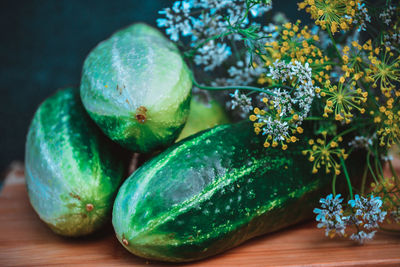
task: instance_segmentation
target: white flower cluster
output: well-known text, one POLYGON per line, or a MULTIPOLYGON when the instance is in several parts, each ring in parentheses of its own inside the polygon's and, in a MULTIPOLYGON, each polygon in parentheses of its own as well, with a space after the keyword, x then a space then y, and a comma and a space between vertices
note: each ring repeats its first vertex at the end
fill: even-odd
POLYGON ((194 60, 195 64, 198 65, 205 65, 204 70, 206 71, 210 71, 214 70, 217 66, 219 66, 231 55, 231 51, 229 46, 227 46, 224 42, 223 44, 214 42, 215 41, 210 41, 205 45, 198 50, 198 54, 195 55, 194 60))
POLYGON ((258 122, 263 123, 264 123, 264 125, 262 129, 263 133, 263 135, 268 135, 272 136, 272 140, 277 142, 279 141, 283 141, 289 138, 290 134, 289 129, 290 131, 290 127, 289 122, 276 119, 270 116, 265 116, 257 115, 258 118, 259 116, 258 122))
MULTIPOLYGON (((183 36, 191 35, 192 40, 202 39, 211 36, 225 32, 228 26, 237 22, 242 16, 247 6, 246 0, 183 0, 174 2, 172 9, 168 7, 158 13, 165 15, 167 18, 159 18, 157 21, 159 27, 166 27, 168 32, 168 28, 172 28, 172 31, 177 34, 173 40, 177 41, 180 33, 183 36)), ((272 1, 253 1, 254 4, 250 10, 250 14, 254 17, 259 17, 272 9, 272 1)), ((243 22, 244 26, 249 24, 249 20, 247 19, 243 22)))
POLYGON ((389 35, 390 34, 385 34, 383 37, 385 44, 385 46, 392 48, 390 49, 395 49, 395 46, 399 44, 400 42, 400 32, 398 28, 396 33, 395 31, 394 33, 389 35))
MULTIPOLYGON (((261 74, 266 73, 267 69, 259 64, 255 67, 251 65, 251 60, 249 56, 248 56, 245 61, 240 60, 236 62, 236 65, 229 68, 227 72, 230 78, 219 78, 212 82, 212 86, 233 86, 238 85, 245 86, 249 85, 253 83, 259 78, 261 74)), ((240 117, 243 118, 247 118, 249 114, 253 110, 252 103, 252 98, 246 96, 242 94, 241 95, 237 89, 234 94, 229 94, 233 99, 227 102, 227 107, 233 110, 237 110, 240 117), (245 99, 245 101, 238 101, 238 99, 245 99)), ((265 94, 262 93, 258 95, 261 97, 265 94)))
POLYGON ((371 18, 369 14, 368 15, 368 10, 364 3, 360 4, 359 2, 357 5, 357 8, 355 16, 353 20, 353 24, 359 25, 359 26, 357 30, 360 31, 366 31, 366 22, 371 22, 371 18))
POLYGON ((395 6, 389 5, 379 16, 385 24, 389 26, 392 21, 392 16, 394 15, 395 11, 395 6))
POLYGON ((244 94, 242 94, 238 91, 240 90, 235 90, 234 94, 230 94, 230 95, 232 98, 232 99, 229 103, 231 109, 233 110, 237 108, 240 109, 241 113, 240 114, 242 118, 245 118, 253 109, 252 103, 252 99, 244 94))
POLYGON ((229 86, 242 85, 246 86, 256 82, 260 75, 267 72, 267 68, 263 67, 261 62, 252 62, 257 64, 253 66, 250 58, 248 54, 246 59, 237 61, 236 65, 232 66, 227 70, 228 78, 219 78, 212 82, 212 86, 229 86))
POLYGON ((348 145, 357 149, 369 149, 369 147, 373 145, 373 140, 376 139, 376 135, 375 135, 371 137, 361 136, 356 136, 353 140, 348 143, 348 145))
POLYGON ((379 223, 382 223, 387 213, 381 210, 382 204, 382 200, 378 197, 371 196, 370 198, 367 198, 357 195, 356 194, 354 200, 350 200, 348 203, 355 211, 353 215, 347 220, 357 227, 358 231, 350 236, 350 239, 354 240, 362 244, 366 240, 371 240, 374 236, 376 231, 373 229, 377 229, 379 227, 379 223))
POLYGON ((387 213, 381 209, 383 202, 379 197, 370 196, 369 198, 357 195, 354 196, 354 199, 348 201, 348 205, 353 210, 349 216, 344 215, 342 204, 343 199, 340 194, 335 197, 331 194, 324 198, 320 198, 321 208, 315 208, 313 213, 317 214, 316 219, 318 223, 318 228, 325 228, 326 236, 338 234, 340 236, 345 236, 346 227, 353 226, 358 230, 350 236, 350 239, 362 243, 373 238, 380 223, 383 222, 387 213))
MULTIPOLYGON (((243 15, 247 7, 248 0, 184 0, 180 1, 175 1, 172 8, 168 7, 158 12, 166 17, 157 19, 158 27, 166 28, 166 32, 173 41, 179 41, 181 36, 190 38, 193 47, 197 43, 203 42, 214 36, 229 32, 229 27, 237 23, 241 23, 241 26, 245 27, 251 23, 247 18, 243 20, 243 15)), ((206 42, 204 47, 198 50, 195 59, 195 64, 205 66, 205 71, 211 71, 222 64, 228 58, 231 53, 228 45, 216 41, 206 42)), ((254 17, 261 16, 272 8, 271 0, 254 0, 249 13, 254 17)), ((239 34, 233 34, 225 37, 233 41, 241 39, 239 34)))
POLYGON ((258 122, 264 125, 262 130, 264 135, 271 135, 274 141, 282 141, 287 139, 290 135, 290 128, 296 128, 301 125, 303 120, 307 117, 310 112, 312 103, 315 96, 315 88, 312 82, 312 70, 307 62, 304 66, 298 61, 287 63, 283 61, 276 61, 270 68, 270 72, 269 76, 278 83, 292 88, 294 89, 287 89, 287 87, 279 86, 270 91, 273 95, 265 95, 273 107, 272 111, 270 105, 266 105, 265 114, 257 114, 258 122), (294 111, 297 115, 297 119, 293 123, 289 123, 286 119, 292 116, 294 111), (277 116, 271 117, 271 112, 273 115, 275 110, 277 116))
POLYGON ((328 236, 333 233, 343 236, 345 234, 346 224, 347 217, 343 217, 343 208, 342 206, 343 198, 341 198, 341 194, 336 195, 334 198, 332 194, 330 194, 325 198, 320 198, 321 208, 315 208, 313 212, 317 214, 316 219, 318 223, 317 228, 325 228, 325 235, 328 236))
POLYGON ((249 66, 250 62, 245 63, 241 60, 236 63, 236 66, 232 66, 228 69, 228 73, 230 77, 226 81, 226 83, 232 85, 237 84, 248 85, 252 83, 262 74, 266 72, 266 68, 258 66, 256 67, 249 66))
POLYGON ((394 159, 392 155, 381 155, 381 159, 386 162, 391 161, 395 160, 394 159))
POLYGON ((166 18, 158 19, 157 21, 158 27, 163 27, 167 28, 166 31, 167 34, 170 35, 171 40, 175 41, 179 41, 179 35, 187 36, 191 34, 192 28, 190 22, 190 17, 191 3, 184 1, 176 1, 171 8, 166 8, 158 13, 166 16, 166 18))

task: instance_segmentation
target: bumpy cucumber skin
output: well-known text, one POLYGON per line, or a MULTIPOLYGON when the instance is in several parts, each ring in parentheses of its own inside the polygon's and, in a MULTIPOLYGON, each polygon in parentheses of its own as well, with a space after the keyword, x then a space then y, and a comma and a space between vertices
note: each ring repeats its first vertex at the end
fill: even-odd
POLYGON ((89 114, 107 136, 124 147, 137 152, 146 153, 168 146, 175 141, 188 118, 192 84, 189 70, 179 53, 178 49, 158 31, 149 26, 142 24, 135 24, 119 31, 93 49, 86 59, 84 64, 80 88, 82 101, 89 114))
POLYGON ((250 124, 246 123, 239 124, 218 126, 188 138, 176 144, 146 163, 124 182, 117 195, 113 210, 113 224, 117 237, 124 247, 134 254, 149 259, 174 262, 183 262, 201 259, 223 252, 253 237, 272 232, 312 217, 312 209, 318 205, 318 200, 328 192, 331 184, 331 176, 322 173, 311 175, 312 165, 301 152, 307 145, 301 142, 290 145, 287 151, 272 148, 264 149, 263 138, 255 135, 250 124))
POLYGON ((68 88, 59 91, 42 103, 36 112, 28 132, 25 157, 26 181, 30 202, 41 219, 56 233, 65 236, 79 236, 89 234, 98 229, 110 219, 112 204, 127 167, 126 152, 116 144, 108 140, 87 114, 81 103, 78 89, 68 88))
POLYGON ((196 97, 192 97, 190 105, 190 109, 189 116, 185 125, 181 133, 176 141, 177 142, 189 136, 204 130, 214 127, 218 125, 225 124, 231 122, 223 107, 218 102, 214 100, 210 100, 206 103, 196 97))

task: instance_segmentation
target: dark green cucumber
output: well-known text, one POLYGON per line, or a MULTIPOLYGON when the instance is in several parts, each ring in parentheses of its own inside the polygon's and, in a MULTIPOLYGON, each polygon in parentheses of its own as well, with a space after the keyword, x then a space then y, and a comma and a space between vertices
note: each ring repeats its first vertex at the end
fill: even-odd
POLYGON ((81 103, 78 89, 69 88, 61 90, 43 102, 36 112, 28 132, 25 157, 26 179, 28 192, 31 204, 42 220, 56 233, 67 236, 78 236, 92 233, 110 219, 112 204, 126 169, 125 152, 117 145, 108 140, 87 114, 81 103))
POLYGON ((146 163, 124 182, 117 195, 113 211, 113 224, 117 237, 126 249, 141 257, 163 261, 180 262, 196 260, 214 255, 234 247, 251 238, 280 229, 312 217, 312 209, 318 205, 318 200, 329 190, 331 183, 331 176, 322 173, 311 175, 312 165, 302 153, 306 146, 305 142, 292 143, 287 150, 262 147, 264 138, 255 135, 251 124, 243 122, 238 124, 218 126, 188 138, 176 144, 146 163))
POLYGON ((142 24, 135 24, 113 34, 110 38, 102 42, 90 52, 84 63, 80 88, 82 101, 89 114, 107 136, 124 147, 137 152, 146 153, 165 147, 173 143, 180 133, 188 117, 192 84, 189 70, 175 45, 164 37, 161 33, 149 26, 142 24))

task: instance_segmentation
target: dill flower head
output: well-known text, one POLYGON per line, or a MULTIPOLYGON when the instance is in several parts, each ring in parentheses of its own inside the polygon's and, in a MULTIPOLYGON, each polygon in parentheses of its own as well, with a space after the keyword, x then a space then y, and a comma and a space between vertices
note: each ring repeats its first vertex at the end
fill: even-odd
POLYGON ((386 221, 389 223, 393 223, 391 221, 400 222, 400 191, 398 190, 396 178, 392 176, 392 177, 386 179, 382 182, 378 183, 379 184, 373 183, 371 184, 371 188, 374 195, 378 196, 382 199, 382 203, 383 209, 387 211, 389 216, 386 217, 386 221))
POLYGON ((362 47, 357 41, 353 41, 351 45, 345 45, 342 50, 342 60, 343 64, 341 67, 345 77, 352 77, 356 81, 365 76, 365 70, 368 66, 365 52, 364 48, 368 49, 371 44, 371 40, 369 40, 362 47))
POLYGON ((325 104, 323 117, 329 117, 328 113, 329 114, 333 114, 336 121, 345 121, 346 123, 350 123, 353 116, 354 110, 358 110, 362 115, 366 110, 361 105, 367 101, 368 93, 364 91, 360 88, 355 88, 356 84, 355 81, 346 83, 345 78, 341 77, 338 85, 331 85, 329 80, 325 83, 325 87, 321 89, 317 88, 317 92, 326 99, 325 104))
MULTIPOLYGON (((251 18, 259 17, 272 9, 272 2, 269 0, 237 0, 233 1, 229 0, 179 0, 173 2, 172 6, 165 8, 158 13, 162 16, 157 21, 158 27, 162 28, 166 28, 166 32, 172 41, 179 42, 180 46, 187 46, 186 56, 193 58, 195 65, 204 67, 205 71, 212 71, 227 61, 231 56, 231 46, 234 42, 234 47, 238 46, 238 41, 242 39, 240 33, 227 34, 232 27, 240 28, 242 33, 247 32, 241 29, 251 26, 255 28, 262 26, 251 18), (214 36, 225 35, 225 38, 230 40, 229 44, 214 36), (190 44, 185 43, 190 40, 190 44)), ((259 34, 264 36, 264 32, 259 34)))
POLYGON ((345 235, 347 217, 343 216, 343 209, 341 203, 344 201, 340 194, 336 195, 334 198, 332 194, 330 194, 325 198, 320 198, 321 208, 315 208, 313 211, 316 215, 317 213, 316 220, 318 223, 318 228, 325 228, 325 232, 326 236, 333 238, 337 234, 343 236, 345 235))
MULTIPOLYGON (((379 141, 380 146, 390 148, 394 145, 400 143, 400 105, 393 103, 396 101, 392 98, 389 98, 385 105, 379 107, 379 111, 375 117, 374 121, 378 126, 377 134, 379 141)), ((396 99, 399 100, 399 98, 396 99)))
POLYGON ((323 30, 327 29, 333 34, 341 29, 342 30, 349 30, 353 22, 353 18, 357 15, 358 7, 362 2, 359 0, 305 0, 298 4, 299 9, 305 9, 307 13, 310 13, 311 17, 315 20, 315 24, 320 26, 323 30))
POLYGON ((369 198, 357 195, 355 195, 354 199, 350 200, 348 203, 351 207, 353 211, 351 216, 349 217, 349 221, 357 228, 357 232, 351 235, 349 238, 362 244, 366 240, 372 239, 374 237, 375 233, 374 229, 376 229, 379 227, 379 223, 383 222, 387 212, 381 210, 382 206, 382 200, 378 197, 374 197, 372 194, 369 198))
POLYGON ((249 113, 253 110, 252 101, 252 99, 244 94, 240 93, 239 90, 234 90, 236 91, 232 94, 230 94, 230 95, 232 99, 229 103, 231 110, 238 109, 241 111, 240 114, 243 114, 243 118, 247 117, 249 113))
POLYGON ((270 76, 272 80, 276 82, 276 87, 269 92, 272 94, 266 94, 261 97, 265 107, 258 107, 254 109, 254 114, 250 115, 250 120, 254 122, 254 130, 257 134, 261 133, 267 137, 263 146, 267 147, 271 146, 274 147, 281 145, 283 150, 287 149, 287 143, 293 142, 297 141, 296 133, 302 134, 303 130, 300 126, 303 121, 309 114, 315 94, 315 88, 312 82, 311 75, 311 69, 306 62, 304 66, 298 61, 286 63, 283 61, 276 61, 270 68, 270 76))
MULTIPOLYGON (((321 83, 324 79, 328 79, 329 75, 326 73, 332 68, 329 63, 329 59, 316 44, 319 42, 319 35, 312 34, 308 26, 300 27, 300 21, 298 21, 294 24, 290 23, 285 23, 282 27, 278 28, 279 36, 274 40, 265 43, 265 51, 263 58, 267 66, 272 66, 276 60, 292 61, 293 62, 297 61, 303 64, 308 64, 312 70, 312 79, 321 83)), ((266 82, 264 78, 260 83, 262 84, 266 82)))
POLYGON ((344 149, 339 148, 339 144, 343 138, 339 137, 333 139, 328 142, 327 139, 327 132, 323 131, 322 134, 323 138, 314 139, 310 139, 309 144, 311 148, 303 151, 303 155, 309 155, 309 160, 314 163, 312 172, 315 173, 324 166, 325 168, 325 173, 330 173, 332 169, 336 175, 340 175, 340 164, 338 163, 340 158, 346 159, 348 155, 346 154, 344 149))
POLYGON ((348 236, 346 232, 351 231, 349 228, 355 229, 349 238, 362 244, 367 240, 372 240, 379 225, 385 218, 387 212, 382 210, 382 205, 383 203, 380 197, 376 197, 372 195, 368 197, 359 196, 358 194, 354 196, 354 199, 349 200, 344 210, 342 204, 343 200, 338 193, 335 197, 331 194, 324 198, 320 198, 321 208, 315 208, 313 213, 317 214, 316 219, 318 223, 318 228, 325 228, 325 234, 332 238, 336 235, 343 236, 348 236))
POLYGON ((394 54, 389 47, 383 48, 385 49, 376 48, 372 51, 371 51, 369 56, 370 62, 370 67, 366 70, 367 74, 366 79, 371 82, 373 87, 377 87, 379 85, 381 90, 384 95, 389 96, 391 95, 390 91, 394 90, 396 83, 400 82, 400 56, 394 54))

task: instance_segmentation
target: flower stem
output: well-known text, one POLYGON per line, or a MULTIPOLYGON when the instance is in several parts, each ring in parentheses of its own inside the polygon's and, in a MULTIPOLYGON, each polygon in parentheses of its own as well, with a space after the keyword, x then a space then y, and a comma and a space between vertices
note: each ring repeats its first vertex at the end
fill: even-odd
POLYGON ((327 30, 329 34, 330 38, 332 42, 333 47, 335 48, 336 52, 338 55, 340 62, 343 63, 343 60, 341 55, 337 47, 336 41, 335 40, 332 34, 330 29, 328 27, 327 30))
POLYGON ((337 175, 335 174, 332 181, 332 191, 334 198, 336 195, 336 183, 337 175))
POLYGON ((311 116, 309 117, 304 118, 304 120, 313 121, 331 121, 335 119, 332 119, 320 117, 311 116))
POLYGON ((378 160, 379 158, 379 154, 377 150, 378 149, 374 149, 374 156, 375 168, 378 173, 378 178, 381 178, 381 181, 384 182, 384 175, 382 165, 380 161, 378 160))
POLYGON ((395 177, 397 183, 398 181, 399 183, 399 178, 394 168, 391 160, 389 160, 389 166, 393 176, 395 177))
POLYGON ((353 200, 353 194, 352 187, 349 175, 344 161, 343 157, 340 157, 341 164, 343 168, 346 179, 348 186, 351 200, 352 198, 353 200))
POLYGON ((277 87, 282 88, 290 90, 293 90, 293 88, 288 86, 282 85, 272 85, 264 88, 260 88, 251 86, 225 86, 221 87, 205 86, 199 84, 194 77, 193 73, 192 72, 191 78, 194 85, 200 89, 213 91, 224 90, 246 90, 260 92, 267 94, 267 95, 276 96, 275 94, 266 89, 279 88, 277 87))
POLYGON ((364 195, 365 189, 366 180, 368 171, 368 166, 366 166, 365 165, 363 174, 362 179, 361 190, 361 194, 364 195))
POLYGON ((367 160, 367 165, 374 180, 376 184, 379 184, 377 177, 375 176, 375 172, 373 170, 371 165, 370 160, 371 153, 369 152, 368 151, 367 160))
POLYGON ((356 126, 346 130, 342 132, 335 136, 335 140, 336 139, 349 133, 359 129, 361 125, 364 125, 362 124, 357 126, 356 126))

